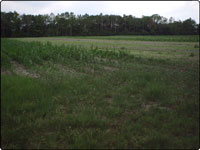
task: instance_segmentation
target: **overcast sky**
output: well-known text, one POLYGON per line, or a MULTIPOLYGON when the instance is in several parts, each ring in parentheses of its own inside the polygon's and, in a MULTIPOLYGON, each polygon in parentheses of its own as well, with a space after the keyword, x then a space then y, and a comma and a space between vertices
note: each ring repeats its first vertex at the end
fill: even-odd
POLYGON ((90 15, 95 15, 101 13, 111 15, 109 14, 118 15, 131 15, 137 17, 142 17, 142 15, 149 16, 156 14, 169 18, 172 17, 176 20, 184 20, 190 18, 194 19, 199 24, 199 5, 198 1, 139 1, 83 1, 37 1, 39 2, 33 1, 3 1, 1 4, 1 10, 6 12, 11 11, 16 11, 20 14, 47 14, 54 13, 54 14, 66 12, 73 12, 76 14, 84 14, 86 13, 90 15))

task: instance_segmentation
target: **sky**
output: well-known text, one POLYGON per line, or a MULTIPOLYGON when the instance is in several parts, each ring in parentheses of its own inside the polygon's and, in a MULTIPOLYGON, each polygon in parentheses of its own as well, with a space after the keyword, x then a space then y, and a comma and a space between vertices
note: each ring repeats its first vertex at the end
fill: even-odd
POLYGON ((136 16, 134 17, 150 16, 154 14, 158 14, 165 17, 169 19, 171 17, 175 18, 176 21, 180 20, 182 21, 191 18, 197 22, 195 23, 199 23, 199 1, 37 1, 39 2, 33 1, 3 1, 1 4, 1 11, 7 12, 12 11, 16 11, 20 14, 31 14, 35 15, 40 14, 48 14, 53 13, 56 15, 57 13, 72 12, 77 15, 82 14, 96 15, 102 13, 104 16, 105 14, 112 15, 119 15, 124 16, 122 14, 136 16))

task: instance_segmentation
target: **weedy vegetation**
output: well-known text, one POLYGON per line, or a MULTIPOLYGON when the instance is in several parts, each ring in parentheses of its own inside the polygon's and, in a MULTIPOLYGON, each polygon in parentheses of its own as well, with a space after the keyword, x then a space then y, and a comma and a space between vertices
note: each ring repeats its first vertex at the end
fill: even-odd
MULTIPOLYGON (((68 37, 56 38, 64 40, 56 40, 52 38, 22 38, 10 39, 2 38, 1 43, 1 135, 3 149, 15 149, 29 148, 39 149, 84 148, 88 149, 101 148, 141 148, 160 149, 164 148, 179 149, 195 149, 199 147, 199 50, 193 46, 198 44, 193 38, 189 38, 186 42, 178 42, 179 38, 175 41, 170 43, 151 40, 151 37, 145 36, 139 36, 135 37, 127 36, 119 36, 117 42, 114 37, 84 37, 84 39, 90 39, 90 41, 83 41, 83 37, 74 37, 74 39, 79 39, 79 41, 66 41, 68 37), (105 41, 110 41, 107 45, 105 41), (147 40, 152 42, 145 43, 147 40)), ((173 39, 173 37, 165 36, 169 39, 173 39)), ((158 37, 158 40, 163 39, 158 37)))

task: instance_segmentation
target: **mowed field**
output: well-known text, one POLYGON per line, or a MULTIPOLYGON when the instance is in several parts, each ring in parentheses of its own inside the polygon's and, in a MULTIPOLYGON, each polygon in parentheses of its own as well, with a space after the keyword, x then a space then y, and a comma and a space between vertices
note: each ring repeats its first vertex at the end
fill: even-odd
POLYGON ((42 149, 47 148, 51 149, 70 148, 85 148, 89 149, 98 148, 180 148, 195 149, 199 148, 199 40, 198 36, 100 36, 88 37, 56 37, 34 38, 19 38, 1 39, 1 136, 2 148, 27 148, 42 149))

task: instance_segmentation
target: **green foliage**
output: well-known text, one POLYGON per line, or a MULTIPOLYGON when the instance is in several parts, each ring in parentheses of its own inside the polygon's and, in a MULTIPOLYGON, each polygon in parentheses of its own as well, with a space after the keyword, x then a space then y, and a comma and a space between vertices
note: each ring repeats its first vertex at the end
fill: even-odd
POLYGON ((195 48, 199 48, 199 45, 195 44, 194 47, 195 48))
POLYGON ((165 149, 169 148, 169 144, 170 145, 172 146, 173 144, 173 140, 164 134, 155 133, 155 135, 153 135, 149 140, 148 138, 145 142, 146 148, 151 149, 165 149))
POLYGON ((48 90, 47 89, 43 84, 31 78, 15 76, 12 77, 8 76, 2 76, 2 87, 3 97, 2 104, 6 106, 2 109, 2 113, 9 112, 11 116, 12 115, 16 114, 25 113, 29 113, 33 111, 36 113, 35 110, 42 111, 38 113, 42 114, 50 108, 51 102, 52 101, 48 101, 47 97, 50 96, 52 91, 48 90), (8 94, 8 93, 12 93, 13 94, 8 94), (19 85, 23 84, 23 86, 19 85), (37 109, 40 108, 42 109, 37 109))
POLYGON ((78 60, 76 61, 87 62, 94 62, 103 59, 123 59, 125 60, 131 58, 127 51, 121 51, 123 50, 115 51, 109 51, 101 50, 96 47, 96 48, 91 47, 89 50, 81 47, 71 45, 63 46, 65 45, 56 46, 58 45, 53 45, 49 42, 43 44, 39 42, 30 42, 30 43, 19 41, 6 39, 2 39, 2 45, 3 61, 3 65, 7 63, 8 63, 8 58, 9 56, 10 57, 14 60, 25 65, 40 64, 44 61, 62 62, 63 61, 67 59, 78 60), (8 56, 7 58, 6 55, 8 56))
POLYGON ((148 101, 161 101, 165 99, 166 99, 167 93, 166 95, 166 90, 168 89, 162 82, 158 81, 154 82, 156 81, 152 82, 149 82, 146 86, 144 91, 144 95, 148 101))
POLYGON ((34 127, 34 123, 33 123, 36 118, 42 118, 47 112, 50 116, 54 107, 53 102, 50 98, 53 91, 46 86, 42 83, 36 80, 30 78, 17 76, 1 76, 1 92, 3 93, 1 96, 1 102, 4 107, 1 110, 2 119, 5 121, 1 125, 1 130, 3 131, 3 135, 2 141, 10 148, 23 148, 27 147, 27 143, 30 138, 34 131, 31 129, 34 127))
POLYGON ((189 53, 191 54, 188 56, 193 57, 195 56, 194 53, 189 53))
POLYGON ((199 25, 195 21, 190 18, 183 21, 176 21, 172 18, 168 19, 164 17, 157 14, 150 16, 144 16, 141 18, 137 18, 131 15, 128 16, 124 15, 123 17, 118 15, 102 15, 104 14, 96 15, 76 15, 72 13, 67 12, 55 15, 54 14, 46 15, 27 15, 25 14, 21 15, 16 12, 1 12, 1 19, 2 27, 1 29, 2 37, 33 37, 56 36, 89 36, 93 35, 94 36, 105 35, 109 36, 114 35, 198 35, 199 31, 199 25))
POLYGON ((11 61, 10 57, 1 51, 1 67, 4 68, 10 68, 10 61, 11 61))
MULTIPOLYGON (((124 45, 119 47, 120 50, 111 50, 99 48, 94 45, 89 48, 70 45, 54 45, 49 42, 42 43, 38 42, 23 42, 15 40, 6 39, 2 39, 1 48, 1 60, 4 67, 8 64, 12 65, 11 60, 15 61, 26 66, 27 71, 34 71, 41 76, 35 78, 22 74, 15 75, 15 68, 10 67, 11 73, 1 75, 1 117, 2 121, 1 126, 2 149, 70 149, 83 148, 87 149, 102 148, 114 149, 118 148, 133 149, 160 149, 164 148, 179 149, 194 149, 199 147, 199 67, 198 60, 187 57, 191 51, 196 54, 196 50, 187 51, 181 50, 178 54, 186 57, 184 58, 174 55, 175 63, 166 57, 158 58, 153 57, 158 54, 151 51, 149 57, 142 55, 133 55, 126 51, 128 46, 124 45)), ((186 46, 190 44, 193 48, 194 43, 184 43, 186 46)), ((174 54, 171 50, 166 53, 174 54)), ((152 45, 150 49, 156 48, 152 45)), ((172 48, 177 50, 177 46, 172 48)), ((162 53, 166 51, 161 49, 162 53)))

